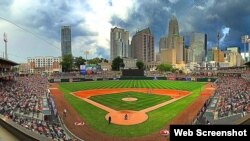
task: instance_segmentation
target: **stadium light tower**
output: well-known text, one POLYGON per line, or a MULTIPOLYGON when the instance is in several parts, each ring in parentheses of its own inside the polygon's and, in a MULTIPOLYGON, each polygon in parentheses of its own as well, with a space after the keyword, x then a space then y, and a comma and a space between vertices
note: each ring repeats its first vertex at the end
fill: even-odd
POLYGON ((86 65, 87 63, 87 57, 90 53, 87 49, 85 52, 84 50, 84 54, 86 57, 86 65))
POLYGON ((250 38, 247 39, 248 47, 248 61, 250 61, 250 38))
POLYGON ((249 44, 249 39, 250 39, 248 35, 244 35, 242 36, 241 37, 241 41, 244 45, 244 61, 247 61, 246 54, 246 46, 248 42, 249 44))
POLYGON ((7 60, 8 59, 7 54, 7 34, 4 32, 3 36, 5 44, 5 59, 7 60))

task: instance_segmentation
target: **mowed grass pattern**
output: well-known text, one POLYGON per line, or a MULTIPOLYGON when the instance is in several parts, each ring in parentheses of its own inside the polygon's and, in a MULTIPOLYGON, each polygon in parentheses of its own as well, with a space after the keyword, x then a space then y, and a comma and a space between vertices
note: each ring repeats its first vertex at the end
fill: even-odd
POLYGON ((154 94, 150 94, 135 92, 125 92, 121 93, 112 94, 93 96, 89 98, 94 101, 109 107, 114 109, 117 110, 131 110, 138 111, 161 103, 169 100, 172 99, 170 96, 158 95, 154 94), (123 101, 122 98, 128 98, 126 97, 131 97, 139 99, 136 101, 129 102, 127 101, 123 101))
POLYGON ((111 136, 124 137, 129 137, 142 136, 150 134, 154 132, 157 132, 163 128, 170 121, 177 115, 182 111, 197 98, 205 83, 191 82, 172 81, 162 80, 127 80, 121 81, 104 81, 90 82, 68 83, 60 83, 59 88, 64 94, 65 98, 79 114, 90 127, 98 131, 111 136), (191 92, 191 94, 184 98, 155 110, 148 112, 148 120, 140 124, 128 126, 123 126, 112 124, 108 124, 106 119, 104 118, 107 112, 84 101, 70 94, 72 92, 89 89, 94 89, 117 88, 123 87, 126 88, 133 87, 142 88, 146 88, 146 86, 153 88, 165 89, 169 89, 186 90, 191 92))
POLYGON ((199 83, 181 81, 177 81, 157 80, 116 80, 112 81, 108 80, 110 81, 99 81, 85 82, 65 83, 61 83, 60 85, 66 89, 72 92, 76 91, 92 89, 97 89, 116 88, 147 88, 166 89, 171 89, 182 90, 191 91, 198 88, 203 85, 203 83, 199 83))

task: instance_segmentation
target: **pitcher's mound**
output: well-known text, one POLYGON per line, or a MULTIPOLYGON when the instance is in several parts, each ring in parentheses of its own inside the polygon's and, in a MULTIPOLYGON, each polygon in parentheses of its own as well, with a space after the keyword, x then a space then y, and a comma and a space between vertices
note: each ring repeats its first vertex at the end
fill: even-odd
POLYGON ((138 111, 124 110, 122 111, 115 111, 108 113, 105 117, 107 121, 108 119, 108 117, 111 116, 111 122, 112 124, 123 125, 132 125, 141 123, 147 120, 148 119, 148 115, 146 113, 138 111), (125 119, 125 115, 127 114, 127 119, 125 119))
POLYGON ((139 99, 131 97, 126 97, 128 98, 122 98, 123 101, 129 101, 127 102, 137 101, 139 99))

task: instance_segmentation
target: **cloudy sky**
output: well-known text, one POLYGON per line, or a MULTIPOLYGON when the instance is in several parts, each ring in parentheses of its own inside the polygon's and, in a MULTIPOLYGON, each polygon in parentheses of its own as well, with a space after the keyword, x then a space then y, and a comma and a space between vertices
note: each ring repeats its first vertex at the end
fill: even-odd
MULTIPOLYGON (((160 37, 165 36, 168 32, 168 21, 173 14, 178 18, 180 32, 182 36, 187 36, 192 32, 202 32, 208 34, 208 47, 213 46, 216 42, 217 32, 220 32, 222 37, 219 45, 223 48, 227 46, 232 46, 236 45, 243 48, 240 37, 245 34, 250 35, 250 4, 249 0, 0 0, 0 35, 6 32, 8 39, 8 58, 19 63, 26 61, 27 57, 42 56, 60 56, 61 52, 60 47, 60 27, 63 25, 71 25, 72 29, 72 50, 74 56, 83 56, 84 51, 89 50, 90 54, 87 58, 100 57, 109 58, 110 38, 110 29, 116 26, 128 30, 131 38, 137 30, 149 27, 155 36, 155 47, 157 53, 158 47, 160 37)), ((0 48, 0 57, 3 57, 4 47, 4 43, 1 39, 0 48)))

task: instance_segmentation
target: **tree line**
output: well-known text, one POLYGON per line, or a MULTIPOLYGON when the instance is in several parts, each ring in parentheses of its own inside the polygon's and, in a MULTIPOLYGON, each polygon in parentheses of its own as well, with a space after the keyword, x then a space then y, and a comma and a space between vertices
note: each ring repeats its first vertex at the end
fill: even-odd
POLYGON ((69 72, 73 70, 78 70, 80 69, 80 65, 85 65, 87 61, 88 64, 97 64, 103 62, 108 62, 108 60, 104 58, 98 58, 98 57, 91 59, 87 60, 80 56, 81 57, 74 57, 71 55, 65 55, 62 57, 62 61, 61 63, 62 67, 62 71, 65 72, 69 72))

